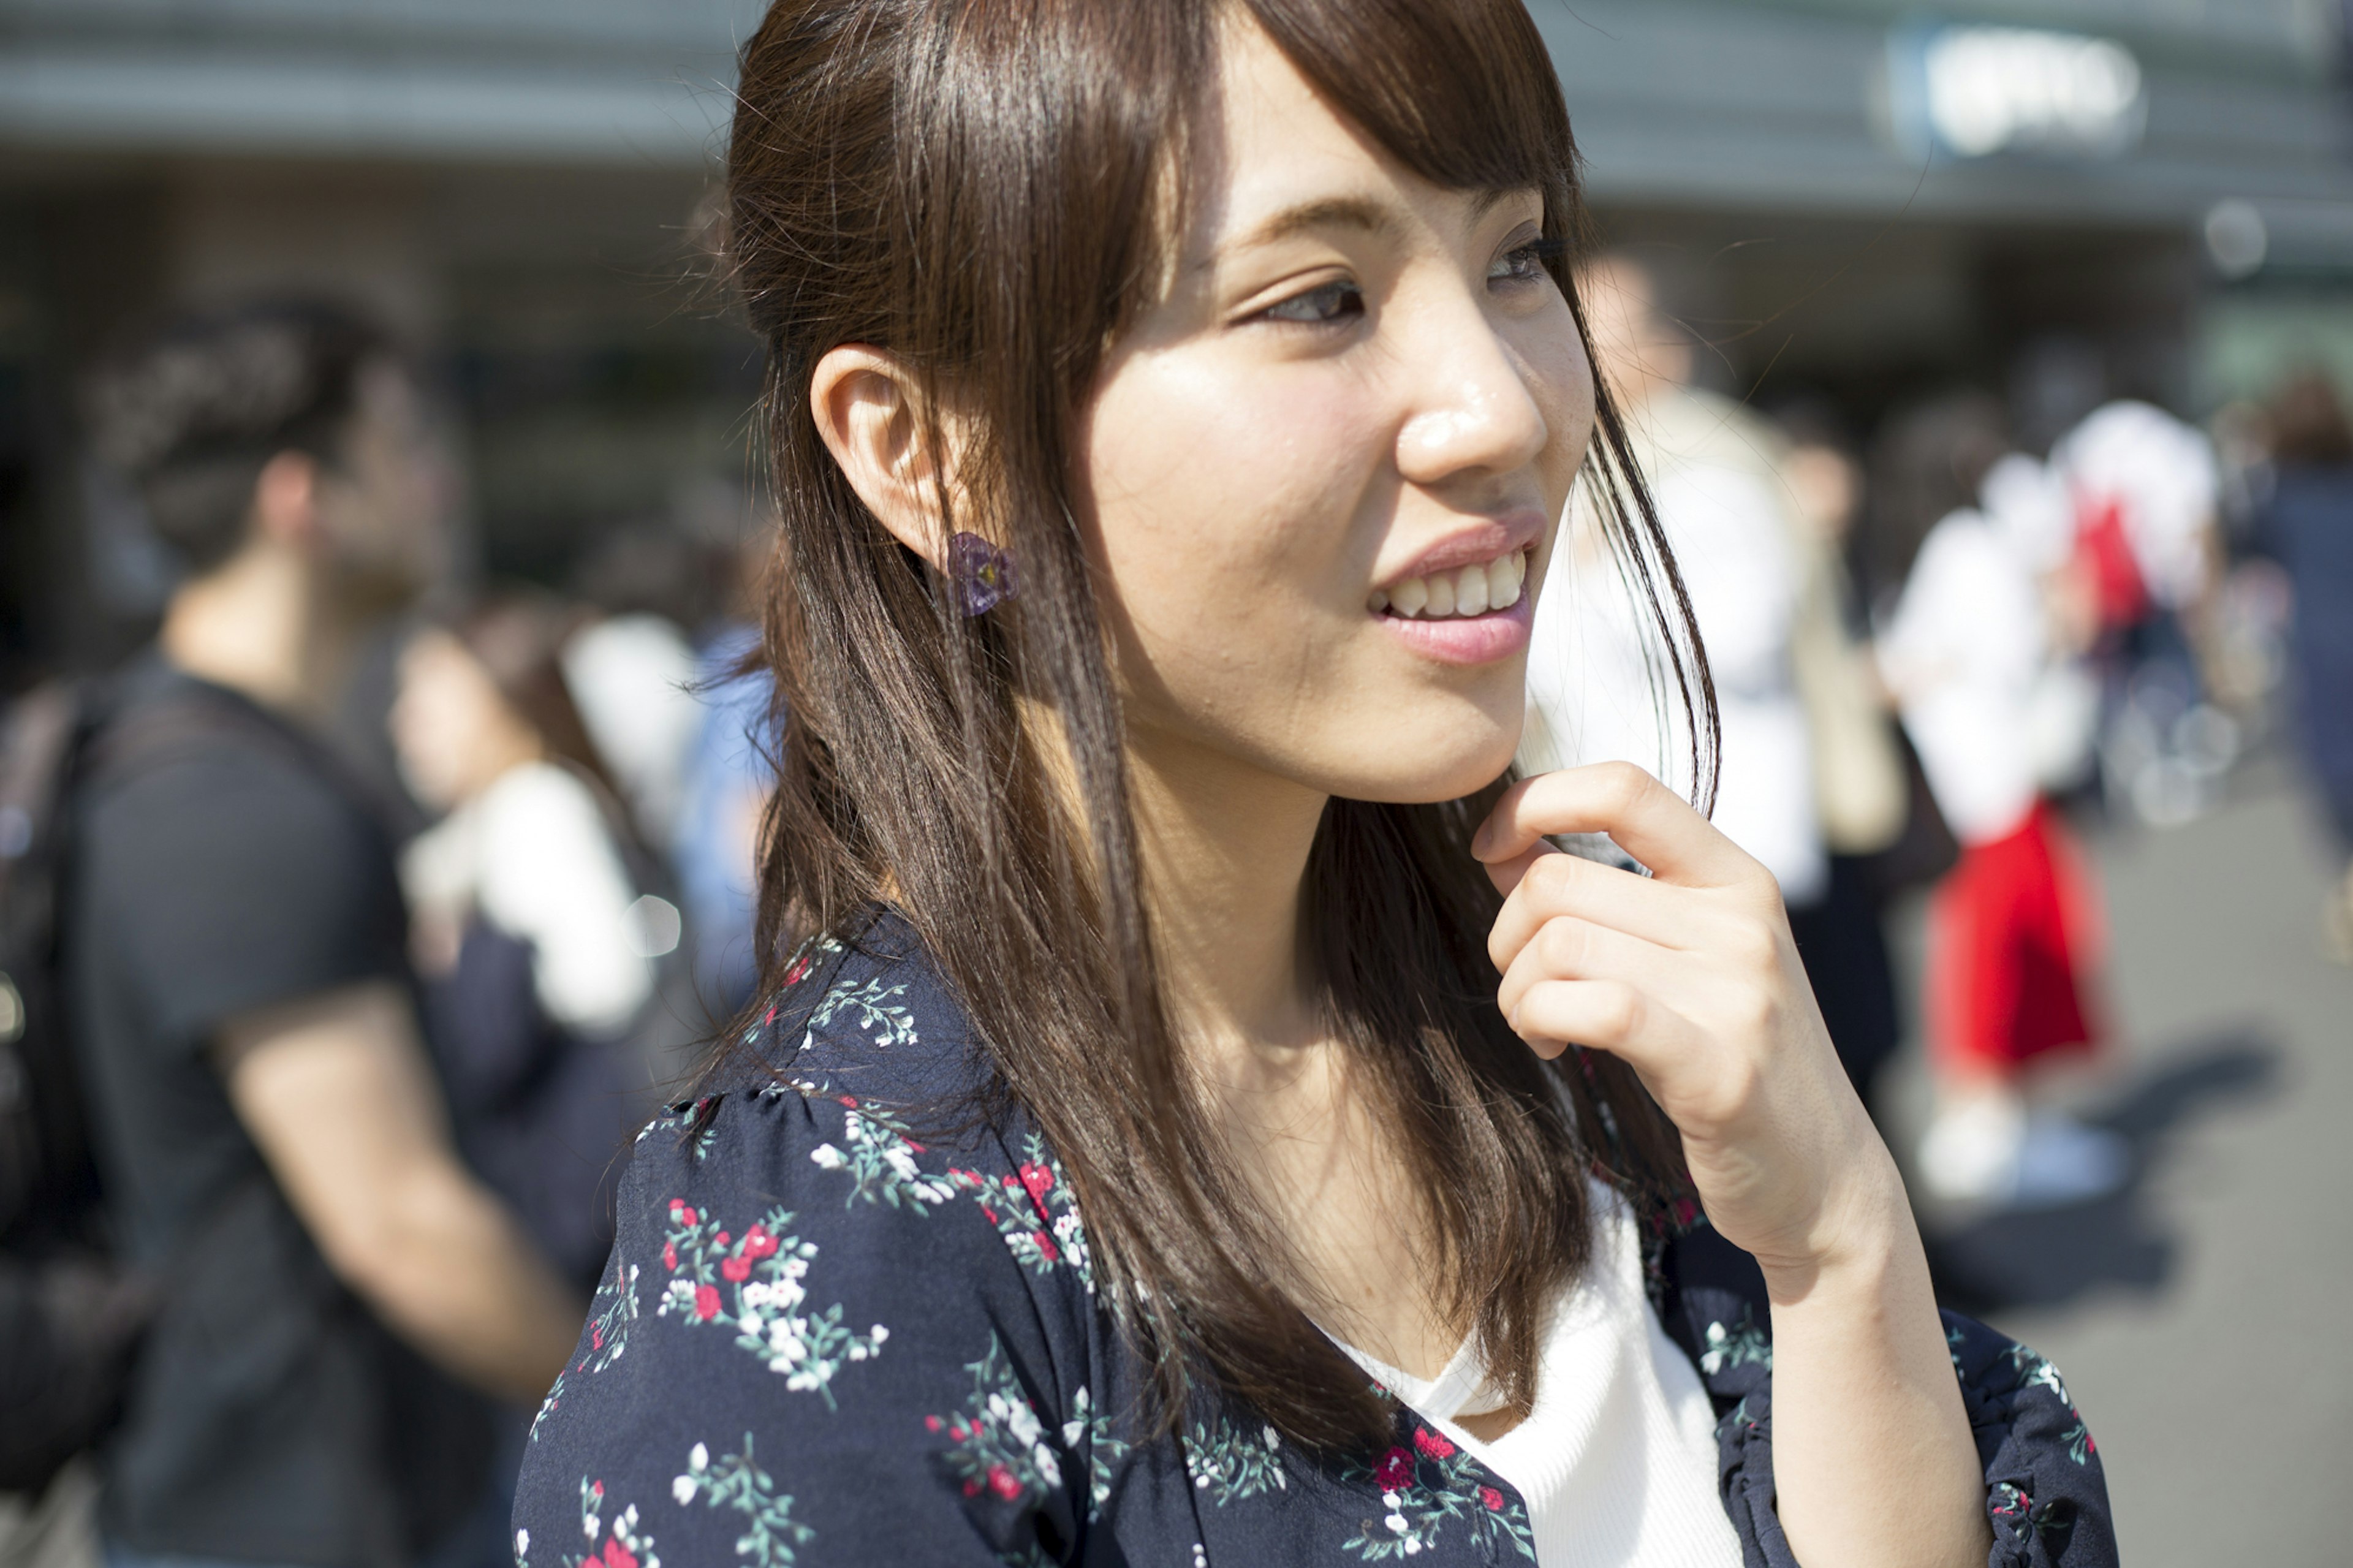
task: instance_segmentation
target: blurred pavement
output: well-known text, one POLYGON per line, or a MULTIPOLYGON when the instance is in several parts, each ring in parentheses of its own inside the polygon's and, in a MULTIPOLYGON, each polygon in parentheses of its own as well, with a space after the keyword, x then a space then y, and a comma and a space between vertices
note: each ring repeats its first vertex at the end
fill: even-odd
POLYGON ((1943 1235, 1944 1281, 1983 1289, 1970 1308, 2055 1362, 2101 1447, 2126 1563, 2144 1568, 2253 1563, 2285 1568, 2353 1563, 2341 1489, 2353 1418, 2353 973, 2321 956, 2317 924, 2330 856, 2315 814, 2267 761, 2242 775, 2232 805, 2183 828, 2114 831, 2096 844, 2114 926, 2110 985, 2120 1039, 2105 1072, 2071 1103, 2134 1141, 2141 1172, 2129 1191, 2098 1205, 1966 1226, 1943 1235))

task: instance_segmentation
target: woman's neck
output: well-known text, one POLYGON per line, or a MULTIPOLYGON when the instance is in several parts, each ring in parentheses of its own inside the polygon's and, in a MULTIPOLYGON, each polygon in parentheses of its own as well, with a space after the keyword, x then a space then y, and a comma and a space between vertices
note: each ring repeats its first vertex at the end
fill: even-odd
POLYGON ((1226 1077, 1217 1063, 1247 1073, 1254 1058, 1269 1068, 1321 1041, 1324 1030, 1301 952, 1301 900, 1306 866, 1327 796, 1187 742, 1146 739, 1132 752, 1132 773, 1147 896, 1175 1023, 1190 1048, 1201 1053, 1200 1065, 1226 1077))
POLYGON ((1461 1342, 1467 1325, 1445 1319, 1422 1213, 1398 1196, 1409 1189, 1384 1121, 1351 1073, 1348 1053, 1336 1048, 1303 950, 1301 921, 1305 869, 1328 796, 1195 749, 1145 746, 1132 768, 1149 903, 1174 1025, 1219 1137, 1286 1242, 1288 1286, 1314 1320, 1343 1339, 1419 1376, 1436 1375, 1461 1342))

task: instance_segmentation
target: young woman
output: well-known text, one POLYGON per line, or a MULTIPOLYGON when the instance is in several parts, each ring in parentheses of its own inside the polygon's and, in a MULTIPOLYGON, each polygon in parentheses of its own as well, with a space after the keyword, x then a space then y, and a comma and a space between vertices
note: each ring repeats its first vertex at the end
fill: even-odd
MULTIPOLYGON (((1928 1564, 2113 1560, 2098 1464, 2045 1363, 1936 1309, 1899 1181, 1824 1038, 1768 878, 1683 802, 1630 767, 1504 782, 1521 728, 1531 590, 1579 470, 1617 495, 1627 466, 1566 284, 1575 154, 1555 77, 1519 0, 784 1, 745 47, 730 170, 733 258, 770 364, 769 425, 784 533, 766 637, 785 727, 763 868, 775 986, 691 1103, 647 1131, 623 1184, 619 1239, 576 1358, 549 1397, 516 1504, 519 1563, 1312 1563, 1412 1557, 1444 1563, 1928 1564), (1547 834, 1608 832, 1651 878, 1548 852, 1547 834)), ((1647 513, 1617 509, 1615 531, 1647 602, 1681 602, 1647 513)), ((1668 671, 1706 712, 1688 638, 1674 637, 1668 671)))
POLYGON ((402 864, 427 1016, 463 1152, 565 1272, 587 1289, 609 1249, 613 1155, 655 1098, 632 1032, 655 993, 656 970, 632 930, 638 891, 620 809, 564 678, 561 656, 580 623, 564 605, 533 597, 503 595, 415 637, 402 657, 391 728, 403 771, 419 799, 447 815, 409 846, 402 864))

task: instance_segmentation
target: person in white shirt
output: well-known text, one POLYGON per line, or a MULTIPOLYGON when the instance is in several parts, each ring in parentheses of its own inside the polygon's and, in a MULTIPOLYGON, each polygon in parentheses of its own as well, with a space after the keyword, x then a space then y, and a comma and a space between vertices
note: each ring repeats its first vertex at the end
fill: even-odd
POLYGON ((1934 403, 1899 419, 1882 440, 1882 527, 1919 542, 1878 638, 1879 663, 1939 809, 1960 846, 1959 859, 1934 891, 1924 999, 1939 1105, 1920 1151, 1921 1176, 1946 1198, 2026 1206, 2085 1199, 2114 1189, 2126 1175, 2126 1152, 2115 1136, 2026 1106, 2026 1066, 2052 1053, 2091 1052, 2101 1040, 2101 1022, 2084 982, 2100 945, 2097 892, 2085 862, 2042 793, 2047 762, 2034 717, 2052 663, 2053 641, 2038 578, 2031 478, 2003 456, 2007 435, 2000 408, 1989 399, 1966 395, 1934 403))
MULTIPOLYGON (((1615 392, 1693 605, 1721 712, 1721 767, 1713 817, 1717 828, 1770 869, 1793 910, 1822 897, 1828 870, 1815 795, 1808 721, 1792 668, 1791 639, 1808 580, 1789 495, 1775 467, 1782 443, 1767 421, 1726 399, 1688 385, 1692 350, 1657 309, 1654 282, 1636 261, 1609 255, 1579 274, 1600 371, 1615 392)), ((1632 761, 1689 795, 1695 770, 1679 716, 1661 710, 1648 618, 1631 599, 1582 489, 1536 608, 1528 673, 1529 725, 1519 758, 1523 773, 1613 760, 1632 761)))
POLYGON ((404 773, 418 798, 448 815, 410 846, 401 865, 433 1036, 465 1152, 575 1279, 594 1279, 610 1240, 601 1187, 650 1096, 629 1036, 656 992, 655 964, 663 908, 639 890, 624 851, 625 820, 563 677, 563 652, 579 621, 559 605, 530 596, 498 597, 417 636, 404 653, 392 726, 404 773))

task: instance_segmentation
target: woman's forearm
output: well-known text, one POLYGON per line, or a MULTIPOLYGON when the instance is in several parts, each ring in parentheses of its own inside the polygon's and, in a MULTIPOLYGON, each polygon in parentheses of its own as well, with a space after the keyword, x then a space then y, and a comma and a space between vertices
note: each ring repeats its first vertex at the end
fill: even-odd
POLYGON ((1991 1543, 1981 1471, 1936 1306, 1920 1240, 1890 1163, 1883 1190, 1854 1216, 1846 1242, 1820 1263, 1766 1268, 1773 1325, 1772 1455, 1778 1516, 1794 1555, 1807 1568, 1983 1568, 1991 1543))

